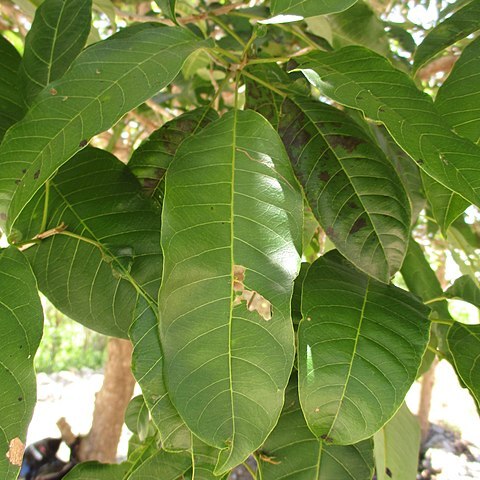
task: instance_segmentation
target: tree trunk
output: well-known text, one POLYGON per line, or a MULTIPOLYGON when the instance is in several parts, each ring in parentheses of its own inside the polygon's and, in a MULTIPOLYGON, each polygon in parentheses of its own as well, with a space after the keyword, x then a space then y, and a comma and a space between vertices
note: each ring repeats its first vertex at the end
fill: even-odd
POLYGON ((132 396, 135 383, 131 370, 131 363, 132 345, 130 341, 112 338, 108 341, 108 356, 105 367, 104 381, 101 389, 96 395, 95 406, 91 430, 82 441, 80 445, 79 459, 82 461, 95 460, 105 463, 112 463, 116 461, 116 455, 126 409, 132 396))

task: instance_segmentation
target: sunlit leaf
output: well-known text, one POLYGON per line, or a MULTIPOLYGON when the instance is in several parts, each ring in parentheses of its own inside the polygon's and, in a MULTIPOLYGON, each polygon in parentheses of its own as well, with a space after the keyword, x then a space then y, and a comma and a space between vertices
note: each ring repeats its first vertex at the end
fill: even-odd
POLYGON ((430 97, 419 91, 409 77, 395 68, 383 57, 362 47, 351 46, 335 52, 317 52, 308 54, 301 63, 300 68, 307 77, 323 94, 344 105, 361 111, 372 120, 383 123, 398 144, 420 167, 424 172, 449 189, 474 204, 480 205, 480 169, 478 159, 480 155, 480 148, 468 140, 455 135, 449 126, 436 110, 430 97))
POLYGON ((294 280, 299 270, 302 235, 303 199, 279 136, 262 116, 252 111, 232 111, 183 142, 167 172, 162 231, 162 246, 164 253, 164 274, 159 299, 161 340, 165 358, 165 377, 171 400, 190 429, 203 441, 222 450, 215 473, 222 474, 241 462, 263 442, 276 423, 283 403, 283 392, 292 368, 294 351, 290 304, 294 280))
POLYGON ((442 50, 480 29, 480 25, 478 21, 480 17, 480 0, 473 0, 451 16, 439 24, 429 32, 417 49, 414 56, 414 70, 416 71, 442 50))
POLYGON ((429 339, 430 323, 428 319, 428 310, 417 297, 395 286, 382 284, 357 270, 335 251, 324 255, 310 267, 303 285, 302 308, 303 317, 299 327, 299 388, 301 405, 308 425, 315 435, 329 443, 345 445, 354 443, 370 437, 390 419, 401 405, 408 390, 415 379, 429 339))
POLYGON ((36 281, 30 266, 22 253, 13 248, 0 250, 0 290, 1 294, 0 309, 0 386, 0 477, 5 480, 16 480, 22 459, 27 430, 32 416, 36 400, 36 384, 33 360, 42 335, 43 323, 43 311, 37 291, 36 281))
POLYGON ((178 73, 187 57, 198 48, 210 45, 209 41, 201 41, 186 29, 175 27, 156 27, 151 24, 131 31, 128 27, 110 39, 98 43, 85 50, 73 63, 67 74, 41 92, 26 117, 7 133, 0 148, 0 216, 9 215, 6 220, 8 233, 23 209, 48 178, 64 163, 87 144, 92 136, 111 127, 127 112, 149 98, 171 82, 178 73))
POLYGON ((392 419, 379 431, 374 435, 376 474, 377 480, 411 480, 416 478, 421 436, 419 422, 404 403, 392 419))
POLYGON ((339 12, 345 10, 354 4, 357 0, 271 0, 271 9, 272 15, 296 15, 304 17, 309 17, 331 13, 339 12))
POLYGON ((285 406, 279 421, 276 427, 263 446, 258 457, 262 480, 338 480, 342 479, 359 480, 371 480, 373 473, 373 443, 371 439, 352 445, 344 446, 330 445, 316 438, 308 428, 302 413, 298 399, 296 379, 294 377, 287 388, 285 406))
POLYGON ((36 11, 35 17, 31 28, 25 39, 25 49, 22 64, 20 71, 25 102, 30 105, 37 94, 49 83, 60 78, 65 72, 84 47, 90 31, 92 0, 45 0, 36 11))

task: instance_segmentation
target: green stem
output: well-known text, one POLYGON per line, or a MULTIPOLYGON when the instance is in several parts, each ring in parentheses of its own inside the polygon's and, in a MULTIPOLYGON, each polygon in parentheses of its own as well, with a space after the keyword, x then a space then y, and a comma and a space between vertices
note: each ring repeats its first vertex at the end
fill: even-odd
POLYGON ((442 297, 437 297, 424 301, 425 306, 426 305, 429 305, 436 302, 448 300, 448 298, 444 296, 440 296, 442 297))
POLYGON ((225 32, 226 33, 233 37, 242 47, 245 47, 245 43, 238 34, 234 31, 232 29, 216 16, 209 16, 208 19, 220 26, 225 32))
POLYGON ((244 467, 248 472, 251 476, 253 480, 256 480, 257 478, 256 474, 253 470, 248 464, 247 462, 243 462, 243 465, 244 467))
MULTIPOLYGON (((236 63, 240 63, 241 61, 240 57, 234 54, 229 51, 224 49, 217 46, 212 50, 216 51, 220 54, 232 60, 236 63)), ((219 59, 223 62, 225 61, 221 59, 219 59)), ((213 53, 211 49, 210 51, 212 53, 213 53)), ((218 56, 215 57, 218 58, 218 56)))
POLYGON ((103 251, 103 247, 100 243, 88 238, 74 233, 66 230, 56 233, 56 235, 64 235, 90 244, 93 245, 103 251))
POLYGON ((43 212, 41 225, 40 229, 40 233, 46 230, 46 227, 48 219, 48 214, 50 187, 50 180, 47 180, 45 184, 45 195, 43 212))
POLYGON ((261 79, 250 73, 245 70, 242 70, 242 74, 267 88, 284 98, 287 96, 286 93, 283 92, 275 87, 274 87, 261 79))
POLYGON ((262 58, 250 59, 248 62, 249 66, 251 64, 256 64, 275 63, 284 63, 288 62, 291 58, 295 58, 293 57, 271 57, 269 58, 262 58))
POLYGON ((452 320, 453 321, 447 320, 431 319, 431 322, 434 323, 443 325, 452 326, 455 322, 452 320))

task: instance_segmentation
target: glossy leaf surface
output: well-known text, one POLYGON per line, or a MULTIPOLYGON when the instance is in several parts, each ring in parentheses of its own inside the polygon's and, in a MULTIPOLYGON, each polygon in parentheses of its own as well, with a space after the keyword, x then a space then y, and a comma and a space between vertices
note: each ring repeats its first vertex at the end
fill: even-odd
POLYGON ((414 64, 415 72, 437 54, 447 47, 464 38, 475 31, 479 30, 480 4, 480 0, 473 0, 456 12, 429 32, 417 49, 414 56, 414 64))
POLYGON ((210 44, 199 40, 188 30, 175 27, 142 26, 142 28, 125 29, 110 39, 96 44, 85 50, 74 62, 66 75, 43 90, 25 118, 9 131, 0 148, 0 216, 8 215, 7 223, 9 232, 27 203, 53 173, 79 150, 84 147, 92 136, 111 127, 127 112, 152 96, 174 79, 187 57, 195 50, 210 44))
POLYGON ((351 480, 371 480, 373 473, 373 443, 371 439, 353 445, 341 446, 328 444, 315 437, 306 425, 299 403, 297 389, 297 382, 293 379, 287 388, 285 404, 278 424, 261 449, 259 466, 262 480, 337 480, 347 478, 351 480))
POLYGON ((446 187, 472 203, 480 206, 480 168, 477 160, 480 155, 480 148, 468 140, 457 136, 452 132, 450 127, 435 109, 429 96, 419 91, 409 77, 395 68, 383 57, 361 47, 351 46, 332 53, 317 52, 307 55, 301 63, 301 69, 307 77, 323 94, 344 105, 361 111, 372 120, 383 123, 396 142, 405 150, 424 172, 446 187))
POLYGON ((342 11, 348 8, 356 2, 356 0, 271 0, 271 10, 273 15, 296 15, 304 17, 309 17, 342 11))
POLYGON ((164 254, 164 275, 159 297, 161 340, 164 349, 167 387, 173 403, 193 433, 205 442, 222 450, 215 473, 221 474, 241 462, 263 442, 276 423, 283 403, 283 394, 293 363, 294 350, 290 306, 294 280, 299 270, 302 235, 303 199, 279 136, 262 116, 252 111, 232 111, 182 143, 167 173, 162 232, 162 246, 164 254))
POLYGON ((164 382, 163 354, 159 337, 158 320, 154 310, 143 298, 139 300, 135 314, 135 320, 130 328, 129 335, 134 346, 132 356, 132 370, 135 377, 140 386, 153 421, 159 432, 163 448, 168 451, 187 450, 191 448, 191 433, 187 428, 170 401, 164 382))
POLYGON ((19 54, 13 45, 0 34, 0 141, 1 141, 7 129, 13 124, 22 118, 24 111, 23 99, 20 91, 18 87, 18 79, 17 72, 20 66, 21 58, 19 54))
POLYGON ((320 258, 310 268, 305 279, 302 306, 303 317, 299 327, 299 390, 302 407, 308 426, 316 436, 330 443, 341 444, 351 444, 370 437, 390 419, 401 405, 408 390, 415 379, 429 339, 428 309, 412 294, 392 285, 384 285, 357 270, 334 250, 320 258))
POLYGON ((22 458, 28 425, 31 419, 36 400, 36 384, 33 360, 42 335, 43 323, 43 311, 37 291, 36 281, 30 266, 22 253, 13 248, 0 249, 0 290, 1 294, 0 307, 0 386, 0 477, 5 480, 13 480, 17 477, 22 458))
POLYGON ((328 105, 299 97, 293 97, 282 104, 282 119, 278 128, 313 212, 324 230, 340 252, 359 268, 386 284, 403 263, 410 228, 410 204, 402 184, 392 165, 367 134, 342 112, 328 105))
MULTIPOLYGON (((57 308, 73 319, 95 330, 109 335, 125 337, 133 318, 136 304, 139 294, 154 304, 160 283, 162 255, 160 249, 160 211, 147 199, 142 197, 140 184, 124 165, 108 152, 87 147, 62 169, 50 182, 47 230, 65 224, 66 230, 41 241, 39 245, 30 248, 26 252, 37 275, 40 289, 57 308)), ((36 197, 37 215, 42 216, 44 201, 43 195, 36 197)))
POLYGON ((410 412, 407 406, 404 403, 392 419, 378 432, 374 435, 374 447, 377 480, 411 480, 416 478, 418 467, 418 460, 421 436, 419 423, 415 416, 410 412))
POLYGON ((60 78, 65 72, 84 47, 90 31, 92 0, 45 0, 36 11, 34 21, 25 40, 25 50, 22 63, 21 75, 24 98, 29 106, 37 94, 49 83, 60 78))
POLYGON ((469 325, 456 322, 449 328, 447 339, 449 350, 452 357, 456 370, 464 384, 466 385, 475 401, 478 410, 480 410, 480 371, 478 364, 480 357, 480 325, 469 325))

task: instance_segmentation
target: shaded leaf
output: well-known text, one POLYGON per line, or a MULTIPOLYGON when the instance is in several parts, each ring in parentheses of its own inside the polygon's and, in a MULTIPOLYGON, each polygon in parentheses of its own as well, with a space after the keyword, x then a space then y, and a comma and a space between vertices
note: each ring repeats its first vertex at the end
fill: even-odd
POLYGON ((165 387, 163 373, 163 355, 159 337, 157 316, 151 306, 141 298, 137 305, 135 320, 130 328, 129 335, 134 346, 132 356, 132 370, 135 377, 140 386, 154 423, 160 434, 163 448, 168 451, 190 450, 191 446, 191 434, 178 414, 171 402, 165 387))
POLYGON ((169 19, 177 23, 176 15, 175 14, 175 10, 176 0, 155 0, 155 2, 160 8, 164 16, 169 19))
POLYGON ((128 165, 133 174, 138 178, 147 196, 156 199, 160 205, 163 197, 164 184, 163 179, 166 171, 175 154, 178 147, 183 140, 196 131, 204 127, 218 118, 218 114, 213 110, 209 108, 199 108, 182 115, 166 123, 159 129, 152 133, 133 153, 128 165))
MULTIPOLYGON (((24 111, 23 99, 18 86, 18 81, 17 72, 20 66, 21 58, 14 46, 0 34, 0 142, 8 128, 23 117, 24 111)), ((1 214, 0 212, 0 220, 2 220, 1 214)))
POLYGON ((49 83, 60 78, 65 72, 84 47, 90 31, 92 0, 45 0, 36 11, 32 26, 26 37, 24 55, 20 72, 25 102, 30 105, 37 94, 49 83))
POLYGON ((36 400, 36 384, 33 360, 42 335, 43 323, 43 311, 37 292, 36 280, 24 255, 14 248, 0 249, 0 323, 2 327, 0 331, 0 453, 0 477, 5 480, 13 480, 17 478, 23 454, 23 447, 36 400))
POLYGON ((447 297, 454 299, 459 299, 470 303, 480 309, 480 289, 477 283, 475 283, 471 276, 465 275, 455 280, 452 286, 447 289, 445 293, 447 297))
POLYGON ((280 480, 284 479, 307 480, 338 480, 346 478, 353 480, 371 480, 373 473, 373 443, 370 439, 354 445, 343 446, 331 445, 316 438, 308 428, 302 413, 298 399, 296 378, 293 378, 287 389, 284 409, 277 425, 263 446, 259 456, 259 465, 262 480, 280 480))
POLYGON ((303 199, 279 136, 262 116, 252 111, 232 111, 182 143, 167 173, 165 198, 163 210, 162 245, 164 253, 164 277, 159 296, 161 340, 165 357, 165 377, 171 400, 192 432, 205 442, 222 450, 215 473, 221 475, 241 462, 263 442, 276 423, 283 403, 283 394, 293 363, 294 350, 290 306, 294 279, 299 271, 302 234, 303 199), (234 305, 235 265, 244 268, 243 284, 246 289, 259 294, 271 304, 272 319, 268 321, 256 311, 251 311, 245 302, 234 305))
POLYGON ((303 317, 299 327, 299 388, 301 404, 308 426, 317 437, 336 444, 351 444, 370 437, 390 419, 401 405, 408 390, 415 379, 428 343, 430 324, 428 320, 428 309, 412 294, 392 285, 385 285, 360 272, 334 251, 327 254, 311 265, 304 283, 302 302, 303 317))
POLYGON ((361 111, 372 120, 383 123, 396 142, 420 167, 427 174, 448 188, 472 203, 480 205, 480 174, 475 174, 479 169, 477 159, 480 154, 480 149, 475 144, 454 134, 444 119, 438 114, 429 96, 419 91, 407 75, 395 69, 385 58, 361 47, 352 46, 344 48, 336 52, 317 52, 307 55, 301 64, 301 69, 310 81, 326 95, 339 103, 361 111))
POLYGON ((480 410, 480 371, 478 364, 480 357, 480 325, 469 325, 456 322, 449 328, 447 339, 449 349, 457 373, 470 392, 475 401, 478 410, 480 410))
POLYGON ((392 419, 379 431, 374 435, 376 475, 377 480, 411 480, 415 478, 417 474, 421 435, 418 421, 405 404, 403 404, 392 419))
POLYGON ((219 454, 219 450, 206 444, 193 435, 192 436, 192 448, 193 472, 192 479, 197 480, 223 480, 228 477, 228 473, 221 476, 217 476, 213 474, 219 454))
POLYGON ((92 136, 109 128, 119 120, 122 115, 152 96, 174 79, 187 57, 195 50, 210 45, 210 41, 201 41, 186 29, 175 27, 156 27, 149 25, 131 31, 128 27, 118 34, 87 49, 74 61, 67 74, 40 93, 36 101, 24 119, 8 132, 0 148, 0 189, 2 193, 0 204, 0 216, 8 212, 7 229, 9 233, 25 206, 48 178, 64 163, 79 150, 84 147, 92 136))
POLYGON ((271 0, 271 9, 272 15, 296 15, 304 17, 309 17, 331 13, 339 12, 345 10, 355 3, 357 0, 271 0))
POLYGON ((313 212, 322 227, 340 252, 359 268, 386 284, 403 263, 410 228, 410 214, 409 201, 402 184, 393 167, 383 153, 359 127, 342 112, 328 105, 299 97, 284 100, 282 108, 282 118, 279 130, 294 166, 295 172, 301 183, 313 212))
MULTIPOLYGON (((94 330, 110 335, 125 337, 132 321, 139 294, 154 304, 160 284, 162 257, 160 247, 160 212, 142 195, 139 183, 124 165, 108 152, 91 148, 87 148, 76 155, 72 161, 66 164, 50 182, 47 230, 65 224, 66 230, 41 241, 39 245, 29 248, 26 253, 37 275, 40 289, 58 309, 70 317, 94 330)), ((33 202, 38 206, 32 217, 42 217, 44 201, 44 193, 33 202)))
POLYGON ((144 399, 142 395, 138 395, 131 399, 125 414, 125 423, 131 432, 137 434, 140 441, 142 442, 147 437, 149 421, 149 413, 144 399))
POLYGON ((429 32, 417 49, 414 56, 414 71, 416 71, 428 62, 433 57, 444 49, 474 32, 480 29, 478 19, 480 16, 480 0, 473 0, 458 11, 438 25, 429 32))

